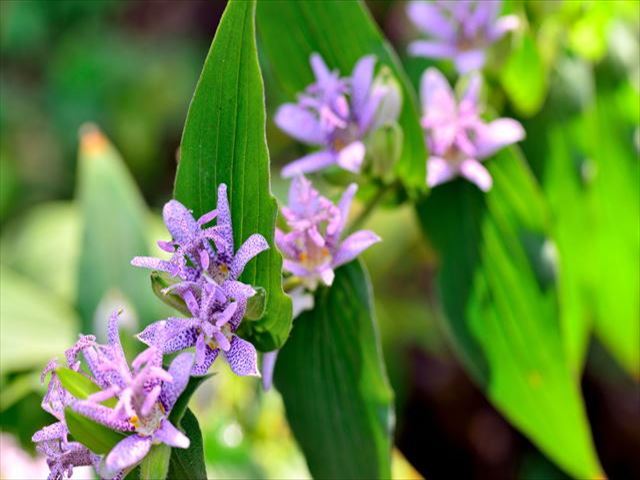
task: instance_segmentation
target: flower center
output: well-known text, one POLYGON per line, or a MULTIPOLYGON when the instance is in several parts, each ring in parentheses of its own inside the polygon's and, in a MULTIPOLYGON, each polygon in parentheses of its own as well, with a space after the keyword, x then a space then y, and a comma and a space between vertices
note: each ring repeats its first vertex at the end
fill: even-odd
POLYGON ((354 122, 349 122, 346 127, 337 129, 334 131, 331 142, 331 145, 334 151, 339 152, 344 148, 353 142, 359 140, 359 129, 358 125, 354 122))
POLYGON ((143 436, 152 436, 160 427, 161 421, 166 417, 166 413, 162 405, 157 401, 152 408, 151 412, 147 415, 143 417, 139 417, 135 415, 130 418, 129 421, 136 430, 136 432, 143 436))
POLYGON ((299 255, 299 261, 307 270, 312 271, 316 269, 316 268, 331 260, 331 253, 327 247, 319 247, 312 242, 308 241, 305 249, 299 255))

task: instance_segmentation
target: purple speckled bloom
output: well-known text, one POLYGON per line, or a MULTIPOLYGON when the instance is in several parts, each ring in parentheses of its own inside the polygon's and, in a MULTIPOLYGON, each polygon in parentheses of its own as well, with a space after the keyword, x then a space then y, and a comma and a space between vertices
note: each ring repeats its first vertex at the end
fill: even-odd
POLYGON ((459 73, 463 74, 483 67, 486 57, 486 48, 510 31, 519 27, 519 19, 514 14, 498 18, 502 4, 501 0, 463 0, 449 1, 437 0, 432 2, 422 1, 413 1, 409 3, 407 12, 409 17, 416 26, 431 39, 414 41, 408 46, 411 55, 433 58, 448 58, 453 60, 459 73))
POLYGON ((167 203, 163 211, 165 223, 172 236, 172 242, 161 242, 160 246, 174 255, 167 261, 149 257, 137 257, 132 260, 133 265, 165 271, 183 280, 165 290, 181 295, 193 318, 171 318, 156 322, 145 329, 138 337, 143 342, 158 349, 164 353, 171 353, 195 346, 197 351, 191 375, 205 375, 221 350, 233 371, 239 375, 259 376, 256 351, 252 344, 234 335, 245 315, 248 299, 256 293, 254 289, 238 280, 247 262, 269 247, 266 241, 260 234, 252 234, 238 250, 234 252, 233 228, 227 195, 226 186, 222 183, 218 190, 217 208, 196 221, 189 210, 180 203, 174 200, 167 203), (216 218, 217 224, 206 229, 205 225, 216 218))
POLYGON ((187 448, 190 440, 168 421, 168 417, 177 399, 187 385, 193 361, 193 353, 186 352, 176 357, 166 372, 162 367, 162 354, 158 349, 151 347, 139 354, 129 366, 121 346, 118 329, 118 314, 114 313, 109 320, 107 345, 87 345, 77 353, 82 353, 97 384, 103 389, 91 395, 86 400, 72 400, 71 408, 81 414, 112 429, 131 434, 122 440, 103 458, 98 467, 99 473, 106 478, 113 478, 121 472, 130 470, 145 457, 153 444, 161 443, 180 448, 187 448), (102 402, 114 398, 118 401, 113 408, 105 406, 102 402))
POLYGON ((313 291, 319 283, 331 286, 334 276, 334 269, 354 259, 364 250, 380 240, 376 234, 370 231, 357 231, 341 241, 351 203, 357 189, 357 184, 351 184, 344 193, 337 206, 316 191, 309 180, 300 174, 292 182, 289 193, 289 205, 282 208, 282 213, 291 230, 287 233, 276 229, 276 244, 285 257, 283 265, 285 269, 295 276, 300 278, 305 286, 313 291))
POLYGON ((357 62, 350 78, 340 78, 339 73, 329 69, 319 54, 312 54, 310 61, 316 81, 298 96, 298 102, 284 104, 278 110, 275 117, 275 122, 284 132, 303 143, 321 148, 287 165, 282 172, 283 177, 292 177, 297 174, 317 171, 335 165, 352 172, 359 173, 366 155, 365 138, 383 124, 397 120, 400 108, 400 94, 390 86, 374 82, 374 69, 376 60, 374 56, 365 56, 357 62))
POLYGON ((423 75, 421 82, 421 95, 423 110, 422 125, 425 130, 430 154, 428 162, 427 184, 431 187, 444 183, 458 176, 462 176, 474 183, 483 191, 488 191, 492 185, 492 178, 488 171, 480 162, 505 146, 518 142, 524 138, 525 132, 520 123, 512 119, 502 118, 486 123, 480 117, 481 111, 478 102, 480 86, 480 76, 472 76, 465 92, 458 102, 446 78, 436 69, 430 68, 423 75))
POLYGON ((189 318, 171 318, 153 323, 137 336, 146 345, 155 345, 166 354, 178 351, 195 346, 196 350, 194 363, 190 374, 197 376, 205 375, 221 350, 233 372, 241 376, 260 376, 257 366, 257 353, 252 344, 234 334, 243 319, 247 299, 255 294, 253 288, 235 280, 224 288, 212 281, 200 282, 183 282, 171 288, 182 295, 193 317, 189 318))
POLYGON ((217 208, 195 220, 190 210, 176 200, 172 200, 165 204, 163 211, 164 222, 172 236, 172 242, 160 241, 159 246, 164 250, 173 254, 170 260, 163 260, 152 257, 135 257, 131 263, 135 266, 167 272, 186 281, 199 281, 204 275, 222 286, 227 280, 237 280, 248 262, 255 256, 268 248, 268 244, 262 235, 256 234, 251 235, 238 250, 234 251, 233 229, 231 215, 227 195, 227 186, 221 183, 218 189, 217 208), (216 218, 216 225, 212 227, 204 227, 216 218))
MULTIPOLYGON (((32 440, 36 445, 36 450, 45 457, 50 470, 48 480, 59 480, 71 477, 75 466, 96 466, 101 458, 79 442, 70 442, 68 438, 69 432, 65 421, 64 412, 65 407, 71 405, 75 399, 62 385, 55 371, 58 365, 56 360, 52 360, 47 365, 40 376, 43 383, 49 372, 51 375, 47 390, 42 402, 42 408, 55 417, 58 421, 41 429, 33 435, 32 440)), ((77 343, 70 349, 66 351, 67 366, 74 371, 79 371, 80 365, 76 359, 77 352, 95 343, 95 336, 81 336, 77 343)))

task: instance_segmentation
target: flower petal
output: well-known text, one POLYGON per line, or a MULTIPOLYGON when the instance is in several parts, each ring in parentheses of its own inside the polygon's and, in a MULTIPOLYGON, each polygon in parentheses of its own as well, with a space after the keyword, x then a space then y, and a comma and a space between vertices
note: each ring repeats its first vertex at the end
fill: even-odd
POLYGON ((335 154, 327 150, 320 150, 304 156, 288 164, 282 169, 281 175, 285 178, 290 178, 302 173, 314 172, 328 167, 336 163, 337 159, 335 154))
POLYGON ((407 13, 411 21, 420 29, 429 35, 443 40, 452 41, 456 38, 456 28, 449 19, 445 16, 437 5, 423 1, 411 1, 407 8, 407 13))
POLYGON ((163 419, 159 428, 153 435, 154 440, 158 440, 163 443, 172 447, 181 448, 185 449, 189 447, 190 441, 188 437, 174 426, 168 419, 163 419))
POLYGON ((275 350, 270 352, 264 353, 262 357, 262 384, 264 390, 268 390, 272 387, 273 374, 279 350, 275 350))
POLYGON ((259 377, 260 373, 257 367, 257 353, 255 347, 250 343, 235 335, 231 339, 230 349, 224 353, 230 367, 234 373, 240 376, 255 376, 259 377))
POLYGON ((423 110, 427 119, 431 122, 438 124, 448 122, 456 117, 457 111, 457 105, 454 93, 449 83, 442 73, 435 68, 428 68, 421 78, 420 92, 423 110))
POLYGON ((265 238, 259 234, 252 234, 241 246, 236 253, 230 265, 231 274, 233 278, 239 278, 247 263, 254 257, 263 251, 267 250, 269 246, 265 238))
POLYGON ((354 197, 358 189, 358 185, 355 183, 351 183, 343 193, 338 204, 339 215, 337 215, 328 223, 326 233, 330 240, 337 243, 337 239, 340 237, 348 219, 351 206, 354 197))
POLYGON ((477 137, 475 141, 479 158, 485 158, 493 154, 497 151, 506 146, 517 142, 521 140, 525 137, 525 131, 521 124, 515 120, 507 118, 503 118, 492 121, 488 124, 479 124, 476 129, 477 137))
POLYGON ((281 106, 277 111, 274 120, 278 127, 290 136, 299 141, 307 144, 316 145, 322 145, 325 140, 325 133, 317 117, 310 111, 295 104, 289 103, 281 106))
POLYGON ((332 265, 334 268, 344 264, 354 259, 363 251, 381 240, 378 235, 371 231, 365 230, 361 230, 352 234, 343 241, 335 255, 334 254, 332 265))
POLYGON ((449 163, 442 158, 433 156, 428 159, 427 166, 427 185, 432 188, 436 186, 444 183, 452 179, 457 173, 455 169, 451 167, 449 163))
POLYGON ((339 152, 337 156, 337 164, 344 169, 355 173, 359 173, 365 156, 366 150, 364 144, 360 141, 355 141, 348 145, 339 152))
POLYGON ((189 242, 192 238, 194 233, 198 231, 198 226, 191 212, 183 204, 176 200, 171 200, 163 206, 163 218, 167 228, 171 234, 175 242, 183 244, 189 242))
POLYGON ((109 453, 106 457, 103 467, 99 473, 107 478, 111 478, 116 475, 119 471, 126 469, 135 465, 141 461, 147 454, 151 448, 152 442, 151 437, 144 437, 136 434, 127 437, 119 442, 109 453))
POLYGON ((481 69, 484 65, 486 59, 486 55, 484 49, 474 49, 471 50, 460 52, 455 56, 454 61, 456 68, 460 74, 466 74, 473 71, 481 69))
POLYGON ((351 91, 353 108, 355 111, 359 111, 364 105, 369 93, 373 79, 373 75, 376 58, 374 55, 368 55, 361 58, 356 64, 353 70, 351 83, 352 89, 352 93, 351 91))
POLYGON ((483 191, 487 191, 491 189, 492 185, 492 177, 488 171, 481 163, 474 159, 465 159, 460 165, 460 174, 476 185, 483 191))
POLYGON ((194 354, 191 352, 185 352, 178 355, 170 364, 168 371, 173 378, 173 382, 163 382, 160 397, 161 402, 166 412, 170 412, 175 404, 176 400, 183 392, 189 380, 192 367, 194 363, 194 354))
POLYGON ((154 257, 142 256, 136 256, 130 262, 132 266, 165 272, 170 274, 174 276, 178 274, 178 269, 176 265, 168 261, 159 259, 154 257))
POLYGON ((227 193, 227 184, 221 183, 218 188, 217 197, 217 205, 218 217, 216 226, 225 243, 224 248, 226 253, 233 254, 234 241, 233 236, 233 228, 231 215, 227 193))
POLYGON ((499 39, 507 33, 507 32, 516 30, 520 27, 521 23, 519 17, 516 15, 508 15, 500 18, 490 27, 487 33, 488 40, 495 41, 499 39))
POLYGON ((210 367, 217 357, 219 352, 219 349, 212 349, 209 345, 205 345, 204 355, 201 362, 195 362, 191 370, 191 376, 201 376, 205 375, 208 371, 210 367))
POLYGON ((134 427, 126 420, 119 418, 114 418, 114 410, 103 405, 84 400, 79 400, 72 403, 71 408, 76 412, 110 428, 124 432, 133 431, 134 427))
POLYGON ((413 56, 418 56, 430 58, 453 58, 458 53, 458 49, 450 44, 434 41, 417 40, 409 44, 408 49, 409 54, 413 56))

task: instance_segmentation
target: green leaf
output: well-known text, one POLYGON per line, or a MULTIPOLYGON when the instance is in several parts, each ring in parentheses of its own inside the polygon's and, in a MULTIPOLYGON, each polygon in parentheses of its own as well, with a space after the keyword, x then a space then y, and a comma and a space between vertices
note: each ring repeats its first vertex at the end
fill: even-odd
POLYGON ((257 58, 254 23, 255 5, 254 1, 230 1, 220 22, 189 109, 183 134, 175 188, 175 197, 194 211, 196 216, 214 209, 216 205, 217 186, 221 183, 227 184, 233 222, 236 248, 253 233, 260 233, 265 237, 271 248, 259 255, 247 265, 241 278, 246 283, 264 288, 268 295, 265 315, 258 321, 248 323, 243 330, 256 347, 264 351, 271 351, 282 346, 291 328, 291 302, 282 289, 282 259, 273 241, 277 209, 276 202, 270 191, 269 157, 265 140, 265 118, 263 85, 257 58))
POLYGON ((180 295, 170 292, 166 293, 162 291, 181 280, 176 277, 172 277, 165 272, 153 271, 150 276, 152 289, 157 298, 172 308, 189 317, 192 315, 187 306, 185 301, 180 295))
POLYGON ((504 89, 515 108, 521 114, 527 116, 533 115, 542 107, 547 91, 547 72, 531 33, 527 32, 520 37, 510 56, 501 70, 500 80, 504 89))
POLYGON ((63 387, 72 395, 79 399, 85 399, 92 394, 101 391, 102 389, 88 378, 82 374, 65 367, 56 368, 56 373, 63 387))
POLYGON ((166 478, 174 478, 167 476, 169 469, 169 464, 173 449, 169 446, 165 444, 160 444, 154 445, 144 459, 140 464, 139 477, 142 480, 163 480, 166 478))
MULTIPOLYGON (((640 102, 638 95, 629 82, 625 85, 631 94, 627 96, 624 88, 607 92, 600 89, 593 111, 589 113, 586 133, 581 136, 587 143, 588 166, 592 176, 587 193, 591 224, 589 225, 588 244, 593 250, 589 257, 592 261, 591 295, 595 310, 594 325, 595 333, 610 350, 624 368, 636 378, 640 378, 640 277, 640 182, 640 164, 633 143, 634 129, 637 133, 638 116, 633 123, 623 121, 621 114, 627 102, 637 106, 640 102)), ((577 243, 585 238, 574 238, 577 243)))
POLYGON ((417 192, 425 190, 426 163, 427 153, 416 107, 416 95, 395 53, 378 28, 363 3, 359 1, 341 2, 307 2, 287 0, 262 2, 258 3, 257 16, 260 46, 264 51, 273 77, 291 102, 295 99, 295 94, 301 91, 314 80, 309 63, 310 55, 315 52, 321 54, 330 68, 338 68, 342 75, 350 75, 355 63, 362 57, 369 54, 375 54, 378 60, 378 67, 385 65, 390 68, 402 87, 403 101, 399 122, 403 132, 402 155, 395 167, 395 172, 410 192, 417 192))
POLYGON ((291 337, 280 352, 275 373, 276 386, 282 394, 289 423, 302 450, 314 478, 390 478, 391 438, 393 427, 392 392, 387 381, 371 298, 371 288, 368 275, 358 262, 337 269, 333 287, 317 291, 315 309, 304 313, 296 319, 291 337))
POLYGON ((65 419, 69 430, 74 439, 88 447, 93 452, 100 455, 107 454, 118 443, 125 438, 125 436, 106 427, 82 415, 75 412, 69 408, 65 408, 65 419))
POLYGON ((4 266, 0 266, 0 345, 0 361, 3 373, 31 368, 41 368, 47 361, 63 352, 73 341, 79 320, 73 309, 66 303, 26 278, 4 266))
POLYGON ((190 446, 186 449, 172 448, 171 456, 167 478, 174 480, 206 480, 207 476, 204 457, 204 451, 202 435, 197 419, 190 409, 186 409, 180 423, 181 428, 190 440, 190 446))
POLYGON ((195 391, 204 381, 213 376, 213 374, 209 374, 201 377, 190 377, 187 386, 174 405, 169 416, 169 420, 173 423, 178 425, 188 408, 188 404, 192 395, 195 391))
POLYGON ((572 375, 564 351, 558 318, 557 297, 553 275, 549 275, 549 224, 547 207, 523 159, 512 149, 503 151, 487 163, 494 180, 493 189, 485 195, 469 182, 457 180, 439 187, 417 207, 421 224, 441 257, 442 264, 438 279, 449 332, 467 368, 481 385, 494 405, 547 455, 568 472, 578 478, 591 478, 602 474, 593 446, 578 383, 572 375))
POLYGON ((123 301, 131 302, 141 320, 141 329, 149 323, 165 316, 167 310, 155 297, 148 287, 147 272, 129 265, 134 256, 148 254, 146 235, 147 215, 143 200, 120 156, 106 138, 94 126, 85 126, 81 137, 79 161, 78 197, 82 210, 84 229, 79 268, 77 307, 82 315, 82 332, 103 331, 94 327, 94 317, 98 306, 108 293, 117 304, 105 306, 114 309, 122 306, 123 301))

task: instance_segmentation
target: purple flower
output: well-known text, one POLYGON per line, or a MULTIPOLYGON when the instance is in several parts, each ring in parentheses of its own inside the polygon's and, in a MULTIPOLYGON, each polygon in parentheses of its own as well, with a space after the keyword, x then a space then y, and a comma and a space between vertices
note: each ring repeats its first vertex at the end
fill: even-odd
POLYGON ((492 185, 492 179, 488 170, 479 162, 506 146, 524 139, 525 133, 520 123, 512 119, 502 118, 486 123, 479 116, 481 112, 478 102, 480 86, 480 76, 471 76, 467 89, 458 101, 445 77, 436 69, 430 68, 423 75, 421 82, 421 95, 423 110, 422 125, 425 130, 430 154, 428 164, 427 183, 431 187, 444 183, 458 176, 462 176, 474 183, 483 191, 488 191, 492 185))
POLYGON ((111 478, 132 468, 144 458, 153 444, 163 443, 172 447, 185 448, 189 447, 189 439, 167 419, 177 399, 187 385, 193 361, 193 353, 186 352, 176 357, 166 372, 162 367, 162 354, 158 349, 151 347, 139 354, 129 366, 121 346, 117 324, 118 314, 114 313, 109 320, 107 345, 86 345, 81 351, 97 384, 103 389, 84 400, 75 400, 70 404, 73 410, 112 429, 132 434, 120 441, 102 460, 98 468, 100 474, 106 478, 111 478), (102 403, 113 398, 117 400, 115 407, 107 407, 102 403))
POLYGON ((374 81, 374 68, 376 60, 374 56, 365 56, 357 62, 350 78, 340 78, 338 71, 330 71, 319 54, 311 55, 310 62, 316 81, 299 94, 297 103, 288 103, 281 106, 276 113, 275 122, 280 129, 301 142, 320 149, 287 165, 282 172, 283 177, 291 177, 297 174, 317 171, 335 165, 352 172, 360 172, 366 153, 366 137, 382 125, 397 120, 400 107, 400 94, 392 85, 387 85, 374 81))
MULTIPOLYGON (((40 376, 43 383, 47 375, 52 373, 47 390, 42 402, 42 408, 55 417, 58 421, 41 429, 33 435, 32 440, 36 445, 36 450, 45 456, 50 470, 49 480, 59 480, 71 477, 75 467, 82 466, 97 465, 100 458, 83 445, 77 442, 68 442, 69 433, 64 416, 64 409, 76 400, 62 385, 55 371, 57 367, 57 360, 52 360, 47 365, 40 376)), ((95 336, 81 336, 77 343, 70 349, 66 351, 67 366, 74 371, 79 371, 80 365, 76 358, 77 352, 95 343, 95 336)))
POLYGON ((191 375, 204 375, 221 350, 235 374, 258 376, 256 349, 252 345, 235 334, 245 314, 248 300, 256 293, 254 289, 238 280, 249 260, 269 247, 266 241, 260 234, 252 234, 238 250, 234 252, 233 228, 225 184, 221 184, 218 191, 217 208, 196 221, 189 210, 180 203, 174 200, 167 203, 163 211, 165 223, 172 236, 172 242, 160 242, 161 247, 174 254, 169 261, 148 257, 137 257, 132 260, 133 265, 164 271, 178 277, 182 280, 164 291, 178 293, 184 300, 193 318, 171 318, 154 323, 139 334, 138 338, 146 344, 157 348, 164 353, 171 353, 195 346, 197 351, 191 375), (218 220, 215 226, 204 227, 214 219, 218 220))
POLYGON ((431 39, 414 41, 409 46, 409 54, 431 58, 448 58, 453 60, 459 73, 463 74, 482 68, 485 62, 485 49, 510 31, 519 27, 519 19, 514 14, 497 18, 502 4, 501 0, 465 0, 449 1, 437 0, 432 2, 422 1, 411 1, 408 6, 408 16, 417 27, 431 39))
POLYGON ((303 175, 298 175, 292 182, 289 193, 289 206, 282 208, 282 213, 291 229, 287 234, 276 228, 276 244, 285 257, 283 265, 285 269, 302 280, 305 286, 311 290, 315 289, 320 282, 331 286, 334 276, 334 269, 354 259, 364 250, 380 240, 376 234, 370 231, 357 231, 341 241, 351 203, 357 189, 356 184, 351 184, 344 193, 337 207, 318 193, 303 175))
POLYGON ((221 351, 235 374, 242 376, 260 376, 257 366, 257 353, 253 345, 235 334, 244 315, 247 299, 255 294, 252 287, 236 281, 229 281, 223 286, 218 286, 213 280, 202 282, 183 282, 170 288, 182 295, 193 317, 189 318, 171 318, 153 323, 137 336, 146 345, 154 345, 166 354, 175 352, 195 346, 196 352, 191 375, 200 376, 205 374, 221 351))
POLYGON ((161 241, 157 243, 164 250, 173 254, 170 260, 163 260, 152 257, 136 257, 131 261, 132 265, 166 272, 185 281, 199 281, 203 275, 221 284, 228 280, 237 280, 248 262, 259 253, 269 248, 268 244, 261 234, 252 234, 238 250, 234 251, 233 227, 227 195, 227 186, 221 183, 218 188, 217 209, 205 214, 196 221, 190 210, 176 200, 172 200, 165 204, 163 211, 164 222, 172 236, 171 242, 161 241), (214 218, 217 222, 214 227, 205 228, 214 218))

